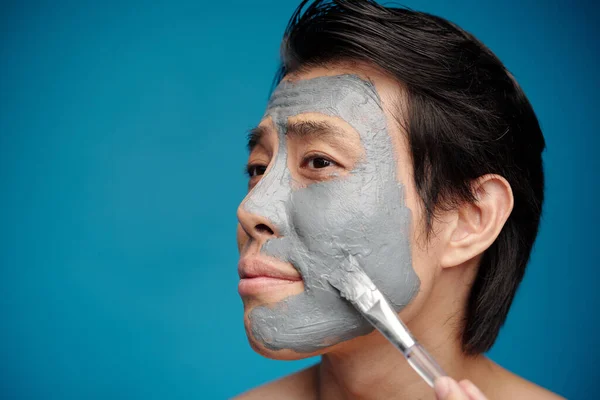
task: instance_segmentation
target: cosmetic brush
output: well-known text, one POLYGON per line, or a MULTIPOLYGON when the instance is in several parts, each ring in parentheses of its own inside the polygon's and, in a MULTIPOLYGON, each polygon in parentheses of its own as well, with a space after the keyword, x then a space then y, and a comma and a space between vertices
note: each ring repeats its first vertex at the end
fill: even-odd
POLYGON ((348 255, 347 261, 342 268, 338 269, 328 277, 329 283, 340 292, 341 296, 346 299, 378 330, 396 347, 400 350, 414 370, 432 387, 436 378, 446 375, 438 364, 416 340, 391 306, 389 302, 363 270, 356 259, 352 255, 348 255))

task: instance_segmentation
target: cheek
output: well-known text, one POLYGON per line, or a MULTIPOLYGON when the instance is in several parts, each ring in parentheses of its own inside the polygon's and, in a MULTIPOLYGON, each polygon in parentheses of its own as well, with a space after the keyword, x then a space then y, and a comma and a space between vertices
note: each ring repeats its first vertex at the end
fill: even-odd
POLYGON ((330 181, 314 184, 305 188, 295 191, 292 196, 292 209, 291 216, 292 222, 300 239, 312 253, 331 253, 333 248, 337 248, 341 251, 349 242, 350 236, 356 236, 351 233, 356 233, 359 224, 359 216, 362 212, 359 198, 343 181, 330 181))
POLYGON ((354 255, 359 261, 361 266, 398 309, 408 304, 418 289, 419 279, 412 268, 410 243, 411 239, 411 210, 404 205, 402 186, 395 182, 391 183, 372 175, 354 174, 347 178, 312 185, 293 194, 293 220, 298 236, 313 260, 310 265, 315 282, 307 280, 307 285, 322 285, 322 277, 341 263, 347 253, 354 255))
MULTIPOLYGON (((410 222, 410 210, 403 206, 401 197, 397 196, 399 188, 395 187, 388 192, 379 189, 381 185, 372 185, 375 178, 371 176, 361 176, 357 174, 347 178, 314 184, 308 187, 292 192, 291 220, 300 239, 308 245, 323 249, 328 246, 347 251, 363 249, 370 251, 381 245, 385 245, 386 239, 382 231, 396 230, 389 238, 389 244, 393 244, 399 233, 406 237, 406 224, 410 222)), ((308 248, 313 251, 318 249, 308 248)))

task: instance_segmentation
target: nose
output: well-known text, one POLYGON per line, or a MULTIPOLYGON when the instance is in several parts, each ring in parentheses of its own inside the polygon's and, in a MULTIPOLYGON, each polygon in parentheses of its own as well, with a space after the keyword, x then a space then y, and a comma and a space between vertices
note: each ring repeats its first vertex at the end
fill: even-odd
POLYGON ((263 176, 251 190, 239 206, 237 213, 238 219, 242 228, 249 237, 263 241, 273 238, 287 236, 290 230, 287 209, 291 194, 291 189, 290 185, 291 177, 286 165, 286 158, 277 155, 270 170, 266 172, 263 176))
POLYGON ((238 207, 237 214, 238 220, 242 228, 248 236, 256 240, 265 241, 268 239, 280 236, 278 231, 274 223, 264 216, 247 210, 245 206, 245 201, 238 207))

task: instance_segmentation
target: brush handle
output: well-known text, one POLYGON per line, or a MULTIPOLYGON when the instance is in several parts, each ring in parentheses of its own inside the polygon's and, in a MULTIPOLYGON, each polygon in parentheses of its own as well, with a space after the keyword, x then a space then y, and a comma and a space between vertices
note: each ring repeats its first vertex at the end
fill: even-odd
POLYGON ((437 378, 447 375, 437 363, 419 343, 416 343, 404 352, 405 356, 409 363, 416 372, 433 388, 434 383, 437 378))
MULTIPOLYGON (((377 329, 397 348, 402 352, 413 369, 432 387, 436 378, 447 375, 429 354, 414 338, 406 326, 400 319, 398 315, 380 291, 377 290, 369 294, 376 300, 372 307, 363 312, 363 316, 377 329)), ((365 308, 359 305, 358 310, 365 308)))
POLYGON ((352 255, 348 255, 349 264, 345 266, 346 275, 334 277, 329 283, 339 290, 342 296, 349 300, 358 311, 397 348, 401 351, 413 369, 433 388, 435 379, 446 375, 438 364, 414 338, 407 327, 401 320, 398 314, 386 298, 361 268, 357 261, 352 255))

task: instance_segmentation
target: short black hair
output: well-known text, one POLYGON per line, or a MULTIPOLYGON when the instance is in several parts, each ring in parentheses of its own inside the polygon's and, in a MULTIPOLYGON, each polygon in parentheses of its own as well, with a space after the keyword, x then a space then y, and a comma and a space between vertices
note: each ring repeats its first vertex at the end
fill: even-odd
POLYGON ((542 158, 545 142, 536 116, 523 91, 499 59, 474 36, 443 18, 405 8, 388 8, 370 0, 348 1, 304 0, 296 10, 287 26, 282 44, 282 63, 274 81, 276 85, 285 75, 315 66, 325 66, 342 62, 363 62, 376 67, 395 79, 403 88, 408 101, 408 112, 402 124, 406 127, 414 171, 414 181, 425 210, 427 236, 437 212, 467 201, 477 201, 472 189, 473 181, 486 174, 498 174, 507 179, 513 191, 514 208, 495 242, 484 253, 467 303, 462 331, 462 349, 467 354, 483 353, 491 348, 505 319, 523 275, 538 231, 544 194, 544 180, 542 158))

